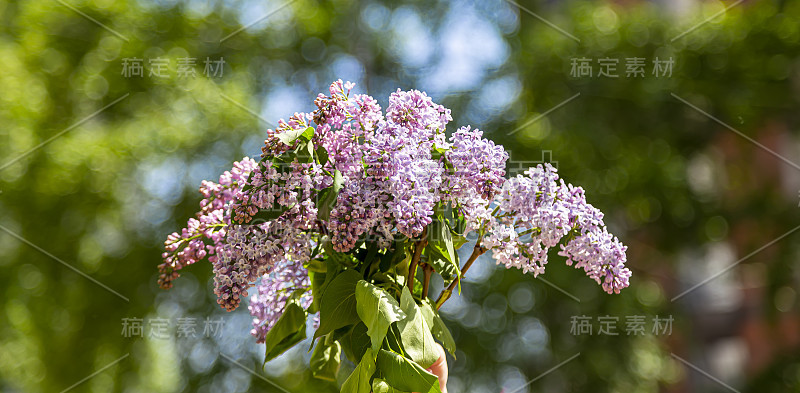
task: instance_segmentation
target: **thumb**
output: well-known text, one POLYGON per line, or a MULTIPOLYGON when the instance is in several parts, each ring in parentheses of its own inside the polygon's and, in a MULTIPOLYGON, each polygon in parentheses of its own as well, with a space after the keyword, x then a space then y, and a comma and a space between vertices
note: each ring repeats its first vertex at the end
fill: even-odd
POLYGON ((427 370, 438 377, 439 379, 440 388, 442 393, 447 393, 446 387, 448 376, 448 367, 446 359, 445 352, 441 345, 437 343, 436 347, 439 357, 427 370))

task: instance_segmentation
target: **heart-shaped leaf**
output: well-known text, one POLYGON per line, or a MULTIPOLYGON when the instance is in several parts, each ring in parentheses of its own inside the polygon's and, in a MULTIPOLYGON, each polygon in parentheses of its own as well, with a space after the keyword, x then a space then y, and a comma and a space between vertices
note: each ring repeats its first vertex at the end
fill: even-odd
POLYGON ((361 279, 356 286, 355 294, 357 303, 356 308, 358 315, 367 327, 368 336, 370 336, 373 350, 377 350, 381 345, 386 335, 387 330, 390 324, 406 317, 396 300, 384 290, 361 279))
POLYGON ((407 316, 406 318, 397 322, 400 333, 403 348, 410 358, 425 368, 429 367, 438 360, 439 356, 433 336, 429 327, 421 311, 414 300, 412 295, 407 287, 403 287, 403 291, 401 297, 400 306, 407 316))
POLYGON ((358 365, 343 384, 341 390, 342 393, 370 393, 371 389, 370 380, 376 369, 375 358, 374 352, 368 348, 358 365))
POLYGON ((377 368, 385 381, 392 387, 405 391, 409 391, 425 393, 441 393, 438 377, 425 370, 418 364, 396 353, 381 349, 378 353, 376 362, 377 368))
POLYGON ((423 302, 420 308, 429 326, 434 337, 442 343, 443 348, 455 357, 455 353, 456 345, 451 333, 440 316, 438 312, 426 298, 423 302))
POLYGON ((320 379, 331 381, 335 381, 341 362, 341 344, 337 341, 332 341, 329 345, 327 336, 319 340, 317 345, 312 354, 310 361, 310 368, 314 377, 320 379))
POLYGON ((320 301, 320 324, 314 336, 315 339, 336 329, 359 322, 359 317, 356 306, 356 287, 362 277, 356 270, 346 270, 338 274, 324 289, 320 301))
POLYGON ((295 300, 287 302, 283 313, 276 323, 268 332, 265 338, 266 349, 265 354, 265 363, 273 359, 304 339, 306 338, 306 312, 295 300))

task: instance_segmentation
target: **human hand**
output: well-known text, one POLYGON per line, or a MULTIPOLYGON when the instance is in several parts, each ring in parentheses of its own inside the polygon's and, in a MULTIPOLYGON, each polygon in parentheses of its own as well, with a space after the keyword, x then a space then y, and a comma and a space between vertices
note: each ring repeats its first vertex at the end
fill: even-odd
POLYGON ((442 393, 447 393, 447 389, 446 386, 448 378, 448 367, 446 359, 445 352, 441 345, 437 343, 436 347, 439 357, 427 370, 438 377, 439 379, 440 388, 442 393))

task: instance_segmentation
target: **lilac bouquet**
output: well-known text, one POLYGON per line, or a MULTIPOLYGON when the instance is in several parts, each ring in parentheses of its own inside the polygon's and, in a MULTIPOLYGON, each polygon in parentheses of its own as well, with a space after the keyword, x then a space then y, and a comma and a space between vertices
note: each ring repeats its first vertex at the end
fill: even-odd
POLYGON ((513 178, 505 179, 506 150, 483 137, 482 131, 463 126, 447 138, 445 128, 452 119, 449 109, 435 103, 424 93, 415 90, 391 94, 385 116, 375 99, 366 94, 350 94, 354 84, 337 81, 330 85, 330 96, 319 94, 313 113, 298 113, 269 131, 259 160, 244 158, 223 174, 218 183, 202 181, 200 210, 181 232, 168 235, 158 282, 166 290, 184 267, 206 258, 213 266, 218 303, 229 312, 237 308, 255 284, 248 308, 254 319, 252 334, 266 346, 266 362, 305 339, 307 318, 313 317, 315 347, 310 364, 314 376, 335 381, 343 352, 357 366, 341 387, 343 392, 398 391, 439 392, 437 377, 425 370, 439 358, 435 341, 454 354, 454 340, 437 312, 478 257, 489 250, 497 263, 537 275, 544 273, 550 249, 557 246, 568 264, 580 268, 610 294, 628 286, 631 271, 625 267, 626 247, 604 227, 603 213, 586 202, 583 189, 563 182, 550 164, 539 165, 513 178), (429 282, 434 271, 443 277, 445 287, 435 300, 429 296, 429 282), (475 242, 468 260, 462 266, 457 250, 468 242, 467 235, 475 242))

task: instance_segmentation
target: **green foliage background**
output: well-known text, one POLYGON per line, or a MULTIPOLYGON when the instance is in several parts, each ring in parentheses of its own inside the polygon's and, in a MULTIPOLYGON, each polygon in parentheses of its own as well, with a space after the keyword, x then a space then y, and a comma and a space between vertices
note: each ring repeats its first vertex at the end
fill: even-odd
MULTIPOLYGON (((453 109, 454 127, 472 123, 511 151, 512 161, 537 161, 549 150, 566 180, 585 187, 590 201, 607 213, 611 228, 629 247, 629 263, 634 273, 631 286, 619 296, 605 296, 595 284, 553 257, 545 279, 570 295, 520 272, 495 269, 487 255, 471 272, 459 301, 454 298, 443 313, 458 343, 458 359, 451 359, 451 391, 509 391, 578 353, 575 360, 527 386, 528 391, 717 391, 723 388, 684 367, 671 353, 691 360, 702 359, 713 331, 702 324, 705 296, 700 290, 672 303, 670 299, 717 270, 704 270, 704 253, 722 242, 730 245, 739 259, 798 226, 798 170, 682 102, 681 98, 789 159, 799 158, 797 137, 800 76, 800 2, 751 0, 676 40, 671 39, 724 8, 719 2, 697 2, 680 15, 651 2, 522 2, 523 6, 580 39, 579 43, 508 2, 294 1, 281 11, 221 42, 223 38, 282 4, 246 2, 167 2, 98 0, 67 3, 125 37, 115 35, 58 1, 0 1, 0 305, 0 391, 61 391, 117 361, 72 391, 276 391, 269 382, 247 373, 248 368, 290 391, 337 391, 334 383, 312 379, 303 350, 292 351, 260 370, 262 352, 248 336, 249 317, 243 308, 227 316, 214 302, 208 265, 194 266, 169 293, 156 288, 156 269, 164 236, 181 227, 197 208, 199 180, 216 177, 244 154, 257 155, 267 124, 242 108, 289 117, 289 109, 272 106, 285 100, 309 111, 314 96, 336 78, 351 79, 385 105, 387 95, 397 87, 426 89, 436 101, 453 109), (449 72, 439 48, 475 19, 499 40, 498 52, 474 53, 470 61, 483 65, 459 87, 437 91, 438 79, 449 72), (226 319, 223 337, 158 339, 122 337, 122 318, 220 318, 226 319), (634 78, 571 77, 571 58, 656 58, 675 58, 673 76, 634 78), (627 336, 621 321, 619 336, 570 334, 571 317, 576 316, 674 316, 673 335, 627 336), (123 58, 171 58, 173 68, 168 78, 121 76, 123 58), (174 68, 178 57, 198 58, 197 79, 176 78, 174 68), (225 73, 220 79, 202 76, 204 58, 226 59, 225 73), (580 96, 532 124, 528 123, 578 92, 580 96), (83 272, 122 295, 108 291, 75 271, 83 272), (77 126, 84 118, 120 98, 119 102, 77 126)), ((762 276, 763 296, 755 298, 755 319, 771 330, 787 315, 797 317, 796 294, 800 275, 796 234, 753 256, 727 275, 740 282, 762 276)), ((787 346, 769 359, 767 368, 742 373, 734 382, 744 391, 797 391, 800 387, 800 349, 787 346)))

